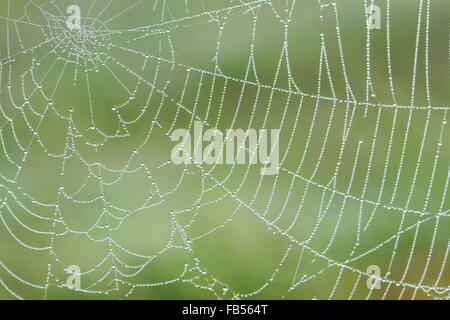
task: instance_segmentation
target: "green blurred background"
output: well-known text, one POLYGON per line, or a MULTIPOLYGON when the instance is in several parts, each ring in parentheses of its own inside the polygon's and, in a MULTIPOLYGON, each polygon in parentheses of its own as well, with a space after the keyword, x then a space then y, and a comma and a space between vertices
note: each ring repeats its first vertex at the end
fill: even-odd
POLYGON ((164 299, 268 298, 273 299, 372 299, 449 298, 449 203, 448 190, 450 161, 448 115, 449 104, 448 1, 373 1, 380 8, 381 29, 367 30, 365 8, 371 1, 177 1, 96 0, 47 1, 3 0, 0 4, 1 113, 0 194, 0 299, 12 299, 15 295, 29 299, 102 299, 107 298, 164 299), (260 165, 176 166, 170 162, 172 130, 191 127, 194 120, 202 120, 206 128, 280 128, 280 170, 278 176, 260 176, 260 165), (81 292, 64 288, 68 274, 63 270, 71 265, 81 266, 81 292), (81 8, 82 30, 68 30, 66 8, 74 4, 81 8), (381 267, 381 289, 367 289, 367 268, 373 264, 381 267))

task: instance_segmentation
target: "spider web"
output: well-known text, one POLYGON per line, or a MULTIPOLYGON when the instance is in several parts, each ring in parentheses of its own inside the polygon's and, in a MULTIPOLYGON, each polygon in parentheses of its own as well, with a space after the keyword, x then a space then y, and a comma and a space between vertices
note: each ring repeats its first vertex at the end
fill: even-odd
POLYGON ((0 4, 0 221, 0 298, 49 298, 72 294, 78 297, 157 298, 166 297, 236 299, 255 298, 380 299, 449 298, 449 161, 447 113, 449 109, 448 5, 441 1, 312 1, 278 0, 237 1, 103 0, 86 1, 8 0, 0 4), (279 128, 280 162, 277 176, 261 176, 257 165, 172 165, 170 133, 177 128, 191 128, 194 121, 202 121, 204 128, 279 128), (80 265, 82 288, 70 292, 66 284, 68 266, 80 265), (81 9, 81 29, 68 29, 66 7, 77 4, 81 9), (368 6, 380 5, 382 29, 368 28, 368 6), (380 289, 366 286, 370 265, 380 266, 380 289))

